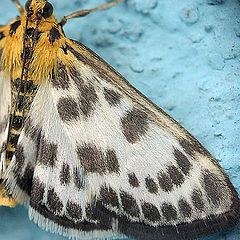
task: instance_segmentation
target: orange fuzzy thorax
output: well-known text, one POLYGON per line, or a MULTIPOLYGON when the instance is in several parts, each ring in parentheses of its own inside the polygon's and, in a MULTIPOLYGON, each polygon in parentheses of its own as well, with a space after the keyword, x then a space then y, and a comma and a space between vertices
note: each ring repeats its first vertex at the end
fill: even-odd
MULTIPOLYGON (((33 80, 37 84, 43 82, 52 72, 56 65, 58 50, 60 46, 65 45, 65 41, 64 34, 60 26, 58 26, 55 18, 52 17, 47 20, 49 21, 42 20, 39 25, 37 29, 40 32, 40 36, 33 50, 33 56, 30 63, 29 68, 28 79, 33 80), (53 27, 57 28, 60 34, 60 38, 56 41, 52 43, 49 41, 50 35, 50 31, 53 27)), ((0 49, 2 49, 2 55, 1 64, 5 74, 12 79, 20 78, 22 73, 23 63, 22 55, 23 51, 23 43, 25 31, 26 21, 26 16, 25 14, 19 18, 18 18, 13 21, 8 25, 0 29, 0 30, 5 36, 0 42, 0 49), (12 25, 18 21, 20 21, 20 24, 17 29, 15 33, 11 34, 10 33, 12 25)), ((28 28, 36 28, 36 21, 29 21, 28 28)))

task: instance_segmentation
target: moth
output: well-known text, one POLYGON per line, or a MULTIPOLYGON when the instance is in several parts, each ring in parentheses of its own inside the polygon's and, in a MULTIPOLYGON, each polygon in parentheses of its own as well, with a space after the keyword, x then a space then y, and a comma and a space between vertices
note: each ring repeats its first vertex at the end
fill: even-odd
POLYGON ((26 205, 31 219, 43 229, 72 238, 87 239, 122 239, 128 237, 143 240, 157 240, 190 239, 228 229, 238 223, 240 215, 240 203, 238 195, 226 174, 218 163, 203 146, 180 125, 131 85, 109 65, 92 51, 80 43, 67 38, 64 33, 63 28, 68 19, 84 16, 98 10, 103 10, 123 2, 123 0, 112 1, 93 9, 79 11, 65 17, 59 23, 53 15, 53 6, 47 0, 28 0, 24 9, 17 0, 14 0, 21 14, 7 25, 0 27, 0 162, 1 196, 0 201, 2 205, 13 206, 17 203, 26 205))

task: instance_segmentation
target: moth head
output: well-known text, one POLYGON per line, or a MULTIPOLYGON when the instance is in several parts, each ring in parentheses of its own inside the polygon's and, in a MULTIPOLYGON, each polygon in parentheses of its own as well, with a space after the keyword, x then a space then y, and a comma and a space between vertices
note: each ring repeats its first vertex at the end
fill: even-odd
POLYGON ((26 14, 30 21, 39 21, 43 19, 48 19, 52 17, 53 13, 53 7, 51 3, 46 0, 28 0, 25 5, 26 14))

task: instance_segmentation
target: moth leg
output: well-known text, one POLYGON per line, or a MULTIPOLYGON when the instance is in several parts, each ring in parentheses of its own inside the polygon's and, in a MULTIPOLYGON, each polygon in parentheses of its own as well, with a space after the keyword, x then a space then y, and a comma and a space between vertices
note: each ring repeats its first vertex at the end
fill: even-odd
POLYGON ((20 3, 19 0, 12 0, 13 4, 14 2, 17 7, 21 15, 25 14, 24 13, 24 9, 20 3))
POLYGON ((91 9, 81 10, 74 12, 73 13, 63 17, 59 24, 62 26, 66 24, 67 20, 74 18, 76 18, 83 17, 89 14, 97 11, 101 11, 115 6, 125 1, 126 0, 116 0, 111 2, 103 4, 91 9))

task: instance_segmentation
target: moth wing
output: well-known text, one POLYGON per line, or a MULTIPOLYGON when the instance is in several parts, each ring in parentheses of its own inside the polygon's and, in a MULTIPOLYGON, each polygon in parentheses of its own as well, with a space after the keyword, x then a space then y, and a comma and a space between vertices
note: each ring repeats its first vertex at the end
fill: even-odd
MULTIPOLYGON (((69 236, 96 237, 102 239, 113 235, 118 236, 118 232, 140 239, 185 239, 221 230, 234 225, 239 220, 239 200, 236 192, 222 169, 200 143, 175 121, 129 84, 126 80, 95 54, 81 44, 66 39, 66 43, 59 51, 57 69, 46 83, 41 86, 34 101, 30 118, 34 128, 41 130, 36 146, 36 162, 33 169, 33 181, 27 185, 31 187, 30 202, 30 217, 43 228, 69 236)), ((17 192, 12 187, 12 193, 17 197, 17 192)))

